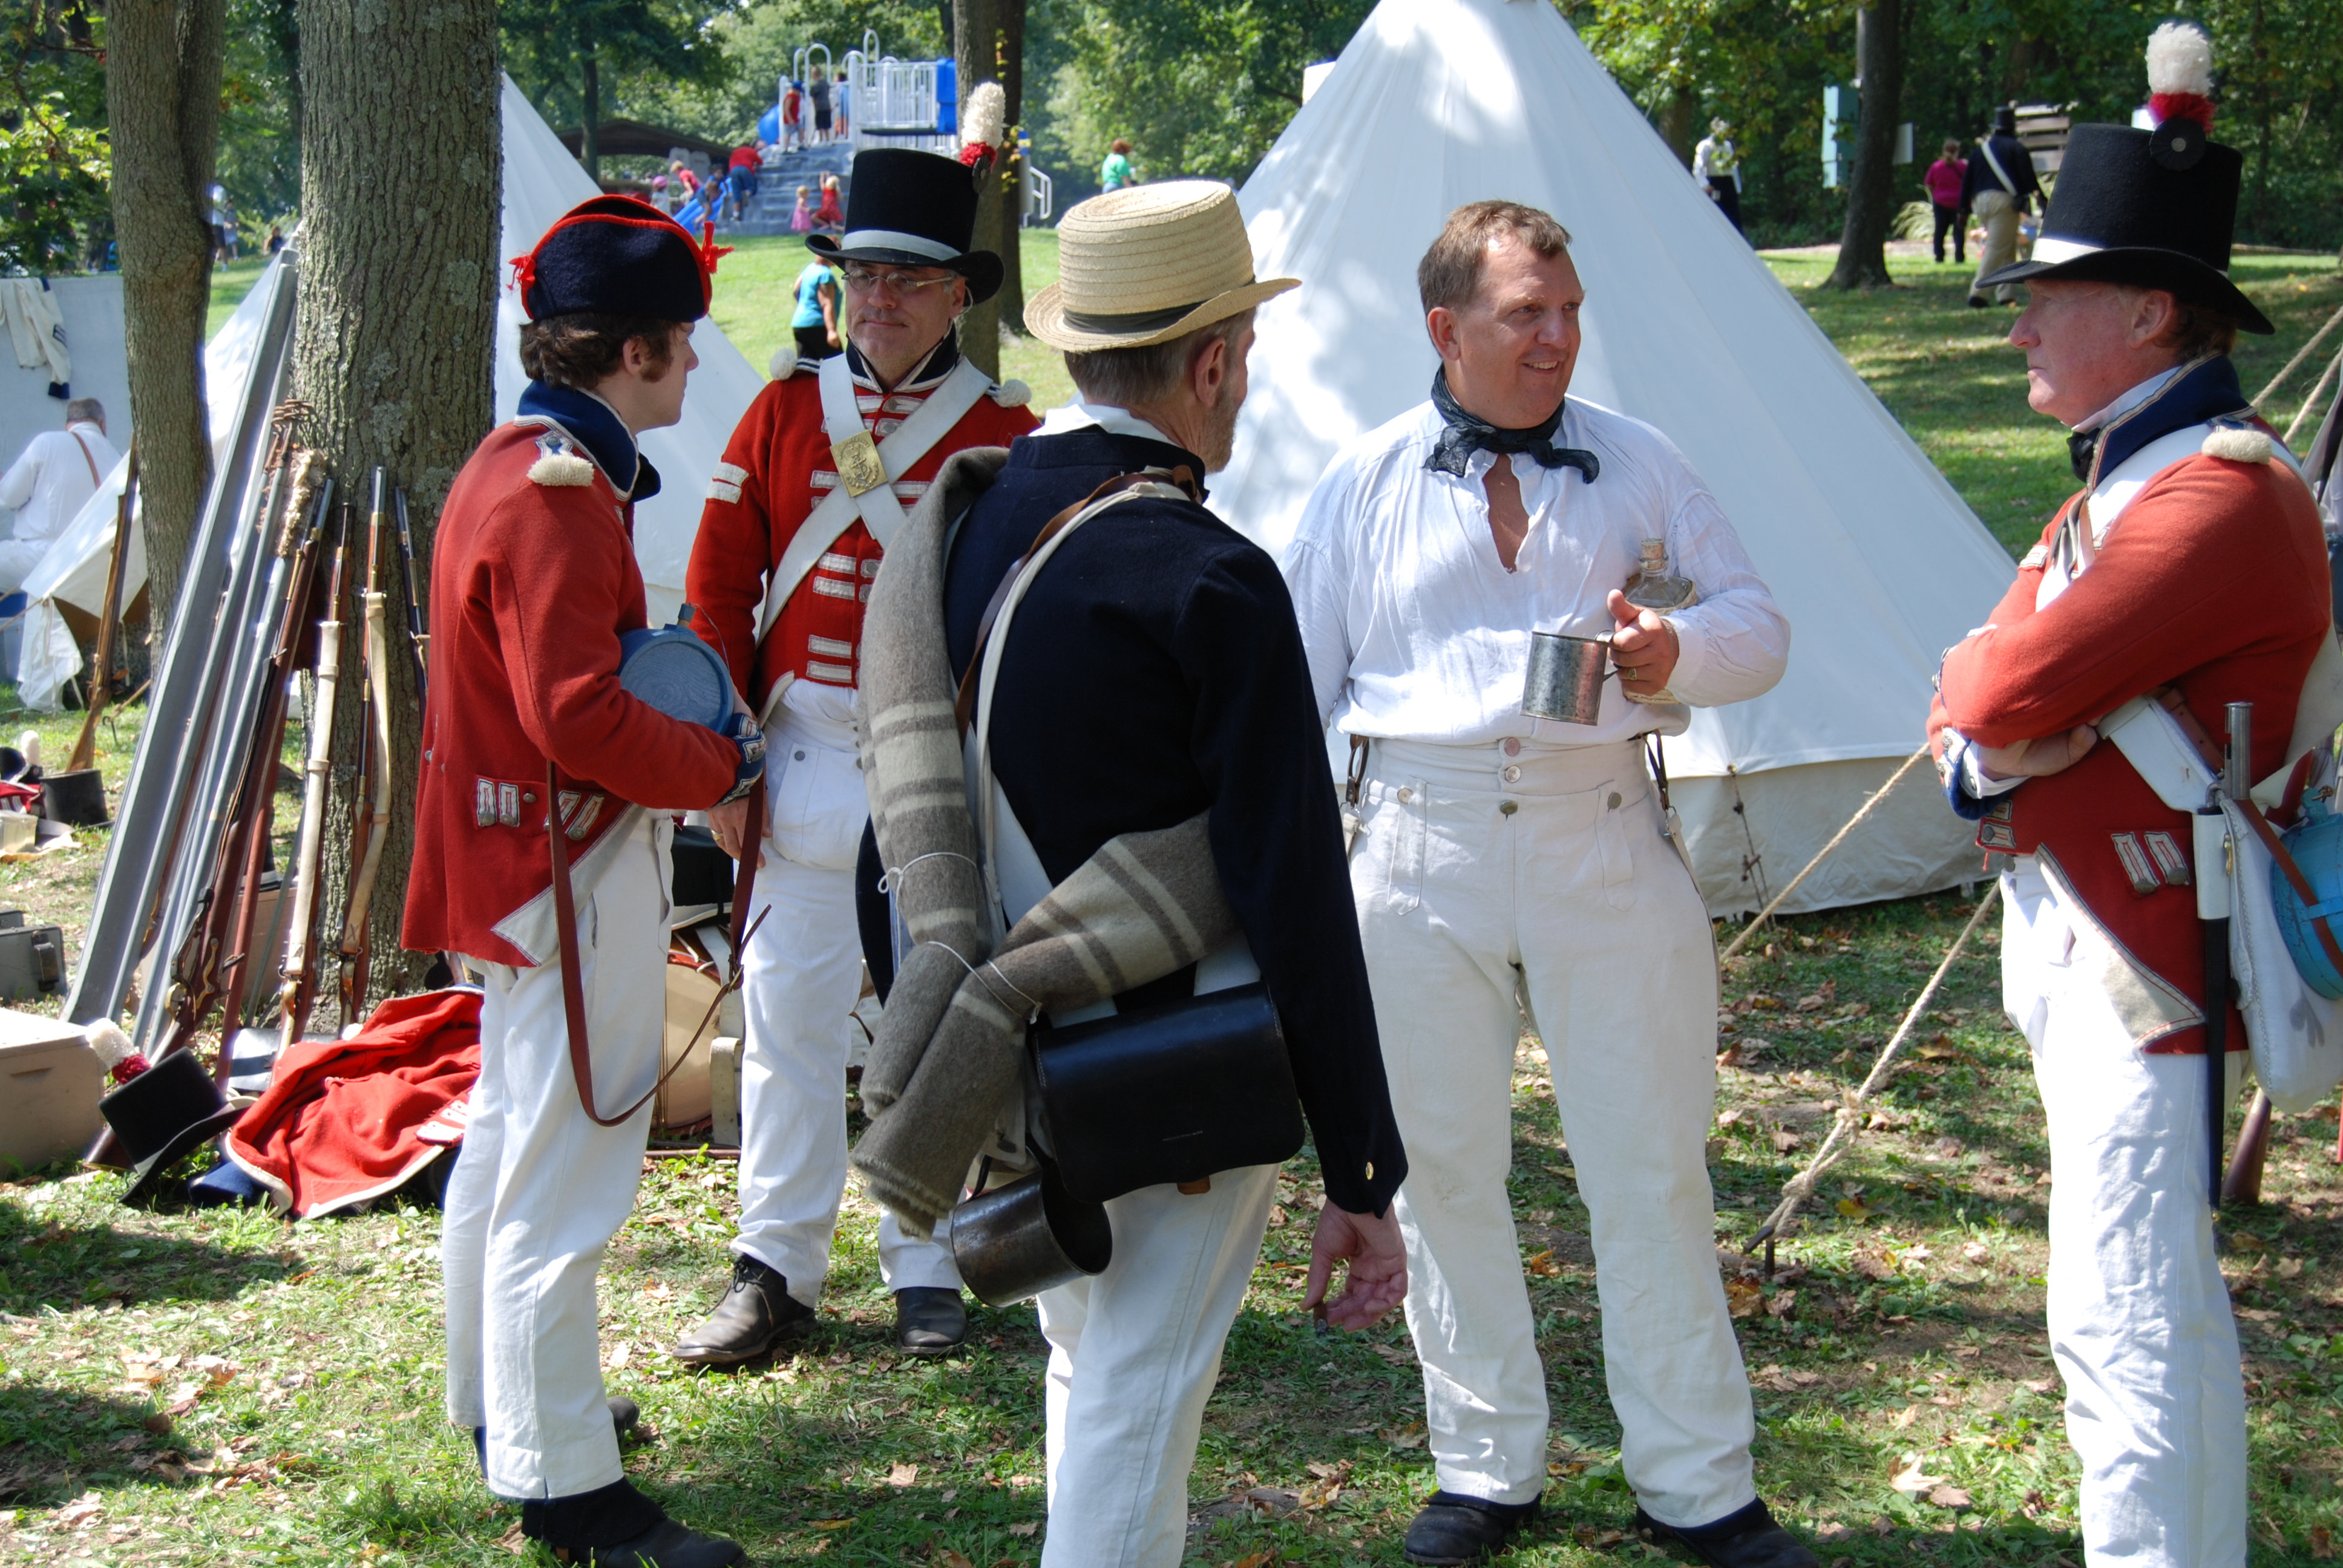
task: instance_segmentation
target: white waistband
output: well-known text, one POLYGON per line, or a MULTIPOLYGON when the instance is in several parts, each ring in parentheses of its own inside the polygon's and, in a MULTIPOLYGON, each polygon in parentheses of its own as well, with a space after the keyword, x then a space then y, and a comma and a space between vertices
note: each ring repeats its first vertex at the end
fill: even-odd
POLYGON ((788 742, 807 743, 851 755, 858 751, 856 727, 850 722, 803 712, 784 703, 775 714, 768 727, 769 745, 788 742))
POLYGON ((1512 753, 1502 740, 1467 746, 1410 740, 1374 739, 1370 743, 1367 776, 1383 780, 1419 779, 1447 791, 1476 791, 1516 795, 1569 795, 1631 779, 1640 784, 1645 776, 1640 741, 1586 746, 1555 746, 1523 739, 1512 753))

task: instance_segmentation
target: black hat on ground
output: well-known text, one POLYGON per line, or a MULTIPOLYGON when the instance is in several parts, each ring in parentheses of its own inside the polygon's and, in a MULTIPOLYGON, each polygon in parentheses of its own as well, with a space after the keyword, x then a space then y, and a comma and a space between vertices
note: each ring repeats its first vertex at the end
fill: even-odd
POLYGON ((240 1109, 227 1106, 218 1088, 192 1050, 184 1050, 165 1057, 100 1100, 98 1107, 133 1162, 132 1181, 122 1201, 138 1207, 153 1198, 156 1181, 188 1151, 228 1128, 243 1114, 240 1109))
POLYGON ((1002 260, 992 252, 970 250, 978 202, 976 176, 967 166, 940 155, 910 149, 883 148, 858 153, 853 163, 843 235, 812 235, 806 240, 809 249, 828 261, 949 268, 969 280, 971 303, 980 303, 997 293, 1005 273, 1002 260))
POLYGON ((708 314, 716 260, 729 250, 693 237, 669 216, 631 196, 603 196, 583 202, 556 221, 528 255, 513 260, 525 314, 533 321, 558 315, 592 312, 640 317, 680 323, 695 322, 708 314))
POLYGON ((2199 34, 2178 24, 2167 24, 2149 43, 2151 111, 2160 121, 2153 131, 2098 123, 2074 126, 2031 258, 1977 279, 1979 288, 2040 278, 2110 282, 2169 291, 2180 301, 2221 311, 2246 331, 2269 335, 2274 327, 2227 276, 2242 171, 2241 154, 2209 140, 2212 104, 2204 95, 2210 55, 2199 34))

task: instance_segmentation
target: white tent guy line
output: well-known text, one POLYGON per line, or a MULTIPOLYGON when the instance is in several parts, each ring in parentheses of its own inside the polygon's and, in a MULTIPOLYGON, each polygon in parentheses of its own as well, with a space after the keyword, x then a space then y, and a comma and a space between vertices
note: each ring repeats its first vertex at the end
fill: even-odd
MULTIPOLYGON (((636 508, 636 547, 653 625, 671 620, 683 598, 685 574, 708 484, 732 431, 765 381, 712 321, 702 321, 692 339, 701 363, 692 373, 681 424, 644 435, 642 449, 662 477, 662 491, 636 508)), ((18 672, 20 699, 35 709, 55 710, 65 681, 81 671, 83 662, 56 606, 61 602, 95 614, 100 611, 125 466, 118 466, 27 578, 28 608, 18 672)), ((561 215, 599 190, 508 76, 501 96, 504 150, 500 259, 524 255, 561 215)), ((220 441, 249 377, 265 289, 256 286, 205 350, 209 426, 220 441)), ((494 412, 499 422, 513 417, 526 379, 518 357, 518 328, 524 318, 516 291, 499 286, 494 412)), ((146 582, 143 538, 132 529, 122 599, 129 603, 146 582)), ((510 268, 499 266, 500 286, 510 268)))
MULTIPOLYGON (((2015 569, 2001 548, 1777 280, 1729 226, 1552 5, 1531 0, 1383 0, 1240 194, 1262 276, 1298 276, 1304 286, 1263 307, 1235 458, 1213 491, 1216 508, 1274 551, 1289 540, 1309 491, 1338 447, 1424 398, 1436 362, 1424 336, 1413 270, 1449 210, 1470 200, 1506 197, 1553 211, 1574 235, 1574 256, 1589 295, 1573 395, 1651 421, 1677 443, 1716 494, 1796 628, 1789 673, 1765 699, 1694 715, 1692 730, 1665 749, 1704 895, 1716 914, 1755 908, 1761 890, 1744 864, 1753 847, 1777 890, 1918 744, 1937 658, 1995 603, 2015 569)), ((1976 877, 1977 852, 1926 780, 1907 780, 1792 902, 1809 910, 1923 891, 1976 877)))

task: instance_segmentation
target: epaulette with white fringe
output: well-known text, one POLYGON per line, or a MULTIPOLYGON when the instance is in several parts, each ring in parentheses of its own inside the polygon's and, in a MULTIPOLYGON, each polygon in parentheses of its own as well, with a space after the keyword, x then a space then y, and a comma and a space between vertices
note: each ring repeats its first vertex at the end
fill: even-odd
POLYGON ((1012 378, 990 387, 988 394, 996 405, 1006 407, 1018 407, 1029 406, 1032 397, 1032 391, 1029 385, 1021 379, 1012 378))
POLYGON ((536 443, 540 454, 528 470, 528 477, 536 484, 548 487, 584 487, 591 484, 595 470, 591 460, 578 453, 573 445, 562 437, 548 432, 537 437, 536 443))
POLYGON ((2273 460, 2275 449, 2272 438, 2267 431, 2243 421, 2216 419, 2199 448, 2203 455, 2237 463, 2267 465, 2273 460))

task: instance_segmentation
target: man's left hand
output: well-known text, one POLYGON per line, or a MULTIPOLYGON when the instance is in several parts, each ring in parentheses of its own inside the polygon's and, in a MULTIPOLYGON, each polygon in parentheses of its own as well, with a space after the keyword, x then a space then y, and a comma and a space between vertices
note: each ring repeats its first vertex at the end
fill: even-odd
POLYGON ((1313 1240, 1304 1310, 1314 1310, 1323 1303, 1328 1320, 1346 1329, 1362 1330, 1372 1326, 1404 1299, 1407 1286, 1405 1251, 1394 1214, 1387 1208, 1382 1216, 1345 1211, 1329 1201, 1321 1209, 1313 1240), (1349 1260, 1342 1292, 1329 1302, 1326 1297, 1335 1262, 1349 1260))
POLYGON ((1622 591, 1611 590, 1606 606, 1616 625, 1612 640, 1613 660, 1620 672, 1624 689, 1647 697, 1664 689, 1680 656, 1680 643, 1674 628, 1656 612, 1630 605, 1622 591))

